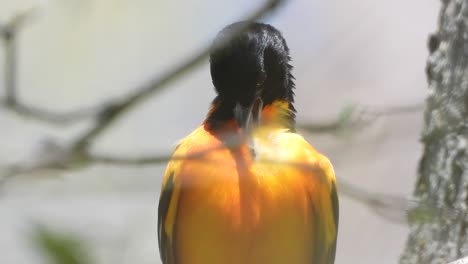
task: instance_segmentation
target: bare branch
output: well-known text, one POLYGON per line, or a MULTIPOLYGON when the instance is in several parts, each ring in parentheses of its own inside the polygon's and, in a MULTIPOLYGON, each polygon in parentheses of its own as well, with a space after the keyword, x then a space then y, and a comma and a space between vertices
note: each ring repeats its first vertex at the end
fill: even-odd
POLYGON ((87 160, 92 163, 96 163, 118 165, 134 166, 149 165, 155 165, 168 162, 171 160, 194 160, 192 159, 200 160, 209 161, 203 158, 203 155, 208 153, 212 151, 218 150, 227 147, 224 145, 214 147, 210 148, 197 152, 192 153, 189 155, 180 156, 168 155, 145 155, 138 157, 132 157, 116 156, 101 154, 96 154, 88 153, 86 156, 87 160))
POLYGON ((0 37, 4 40, 5 44, 5 79, 6 97, 5 102, 8 104, 14 104, 16 101, 16 73, 17 67, 16 44, 16 38, 18 33, 23 27, 26 22, 30 21, 32 17, 34 17, 39 9, 37 5, 18 13, 13 17, 11 18, 9 22, 3 25, 0 25, 0 37))
POLYGON ((379 116, 388 116, 405 114, 418 113, 422 111, 423 111, 424 107, 425 107, 423 103, 419 104, 403 106, 398 106, 381 109, 380 111, 376 111, 375 114, 379 116))
POLYGON ((152 155, 136 157, 111 156, 100 154, 93 154, 89 155, 89 159, 93 162, 103 164, 113 165, 128 166, 156 165, 165 163, 172 159, 170 155, 152 155))
MULTIPOLYGON (((207 46, 189 59, 161 76, 152 80, 147 84, 137 89, 138 90, 121 100, 111 103, 101 111, 94 127, 93 127, 79 138, 75 144, 77 148, 84 149, 98 136, 108 128, 124 113, 151 96, 160 91, 173 81, 182 75, 192 70, 206 60, 210 53, 212 46, 207 46)), ((267 0, 259 9, 255 11, 244 20, 249 21, 254 21, 263 17, 277 8, 282 3, 286 0, 267 0)), ((214 48, 220 48, 228 43, 233 36, 230 38, 226 38, 224 42, 220 44, 220 46, 214 48)), ((232 35, 240 34, 244 29, 239 29, 240 30, 232 35)))
POLYGON ((411 203, 411 201, 401 196, 385 194, 370 191, 356 185, 350 183, 343 179, 340 179, 338 187, 339 189, 339 193, 351 199, 364 205, 380 216, 393 222, 400 223, 406 223, 406 215, 411 203))
MULTIPOLYGON (((5 41, 5 52, 6 56, 5 65, 5 81, 6 97, 0 102, 0 106, 22 116, 55 125, 69 125, 90 118, 95 118, 95 125, 80 138, 76 140, 76 147, 82 149, 91 141, 105 130, 119 117, 125 112, 145 99, 148 98, 164 88, 171 82, 200 65, 205 61, 209 54, 211 48, 207 47, 196 53, 182 64, 175 67, 159 77, 149 81, 148 83, 136 89, 136 92, 131 93, 120 99, 116 99, 110 102, 105 102, 93 107, 63 112, 59 112, 28 105, 22 102, 17 97, 16 74, 17 64, 16 41, 16 36, 18 32, 23 26, 36 12, 38 8, 35 7, 20 13, 11 19, 9 23, 0 26, 0 37, 5 41)), ((268 0, 244 20, 251 21, 257 20, 276 9, 284 0, 268 0)), ((219 46, 223 46, 228 40, 219 46)))
POLYGON ((32 20, 32 18, 36 16, 40 8, 39 6, 32 6, 32 7, 21 12, 16 15, 7 23, 3 25, 0 24, 0 38, 4 41, 5 57, 5 75, 4 73, 5 98, 0 101, 0 107, 7 109, 25 117, 58 125, 66 125, 97 114, 97 110, 92 108, 62 113, 55 112, 48 110, 32 106, 29 106, 21 102, 17 96, 18 87, 17 86, 17 36, 26 23, 32 20))
MULTIPOLYGON (((16 37, 17 33, 15 30, 18 26, 7 26, 2 28, 2 36, 4 40, 5 44, 5 84, 6 94, 5 103, 8 105, 13 105, 17 102, 16 95, 16 74, 17 68, 16 37)), ((11 22, 8 24, 12 24, 11 22)))
MULTIPOLYGON (((60 171, 79 169, 94 164, 101 164, 125 166, 143 166, 164 164, 172 160, 197 160, 205 162, 214 162, 213 160, 207 159, 204 155, 210 152, 226 148, 232 148, 237 146, 242 142, 239 140, 233 140, 231 144, 217 146, 186 155, 179 156, 169 155, 143 155, 138 157, 126 156, 114 156, 105 154, 83 153, 79 153, 74 150, 59 145, 53 142, 47 142, 39 152, 49 154, 31 163, 13 165, 4 170, 4 174, 0 179, 0 187, 3 187, 7 181, 16 175, 35 173, 42 171, 60 171)), ((437 217, 454 218, 466 216, 466 211, 456 210, 450 210, 432 205, 408 199, 402 196, 385 194, 374 192, 350 183, 343 179, 339 179, 339 191, 340 195, 345 196, 364 205, 370 209, 376 214, 387 220, 400 224, 407 224, 408 221, 434 221, 437 217)), ((316 170, 317 168, 306 163, 264 159, 258 162, 273 164, 299 167, 306 170, 316 170)))
MULTIPOLYGON (((433 205, 429 205, 414 201, 401 196, 380 193, 371 191, 348 182, 343 179, 339 179, 339 192, 340 194, 364 205, 370 209, 376 214, 392 222, 400 224, 407 224, 408 220, 408 213, 418 214, 418 218, 424 217, 428 221, 432 221, 437 215, 444 215, 447 217, 457 217, 462 212, 448 211, 443 211, 439 208, 433 205)), ((116 157, 111 155, 95 154, 89 154, 88 157, 90 163, 100 163, 125 166, 138 166, 164 164, 171 160, 182 160, 193 159, 202 160, 209 163, 211 161, 204 159, 203 155, 207 153, 225 147, 221 146, 194 153, 186 156, 156 155, 146 155, 138 157, 126 157, 122 156, 116 157)), ((311 170, 318 169, 306 163, 284 162, 277 160, 262 160, 261 162, 267 163, 282 164, 289 166, 296 166, 311 170)), ((234 145, 228 147, 236 147, 234 145)))
MULTIPOLYGON (((447 211, 443 211, 435 206, 431 205, 423 204, 419 202, 408 199, 402 196, 386 194, 371 191, 348 182, 343 179, 339 179, 339 194, 347 197, 369 208, 376 214, 389 221, 399 224, 407 224, 408 220, 408 213, 414 212, 419 215, 419 219, 423 217, 428 221, 433 221, 436 216, 441 215, 452 217, 460 214, 460 212, 447 211)), ((172 160, 182 160, 193 159, 202 160, 205 162, 211 162, 203 158, 202 155, 219 148, 213 148, 186 156, 156 155, 145 155, 138 157, 129 157, 98 154, 89 154, 88 158, 91 163, 98 163, 125 166, 140 166, 164 164, 172 160)), ((317 168, 304 163, 284 162, 277 160, 262 160, 261 162, 266 163, 283 164, 289 166, 297 166, 306 169, 316 170, 317 168)))
POLYGON ((372 108, 366 107, 348 106, 344 108, 336 119, 336 120, 321 123, 299 124, 297 128, 309 133, 332 133, 347 130, 352 130, 364 128, 374 122, 379 117, 413 113, 422 111, 424 108, 424 104, 414 104, 416 105, 398 106, 374 110, 368 110, 372 108))
POLYGON ((366 189, 350 183, 341 178, 339 181, 339 193, 351 199, 364 205, 383 218, 398 224, 408 224, 408 222, 433 222, 437 219, 451 219, 466 218, 468 210, 451 209, 422 201, 407 198, 397 195, 384 194, 373 191, 366 190, 366 189))
POLYGON ((81 109, 71 111, 67 112, 58 112, 37 107, 31 105, 27 105, 17 100, 12 103, 7 101, 7 97, 3 100, 4 101, 0 100, 0 108, 3 108, 9 110, 18 115, 27 118, 47 123, 54 125, 64 126, 73 124, 80 121, 86 120, 93 116, 95 116, 98 111, 99 107, 89 107, 81 109))

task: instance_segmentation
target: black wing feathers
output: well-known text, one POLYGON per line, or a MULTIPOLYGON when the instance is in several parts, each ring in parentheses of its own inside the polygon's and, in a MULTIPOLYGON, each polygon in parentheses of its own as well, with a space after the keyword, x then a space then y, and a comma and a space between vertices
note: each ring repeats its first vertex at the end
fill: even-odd
POLYGON ((158 211, 158 239, 160 256, 163 264, 175 264, 174 259, 173 248, 171 244, 171 240, 165 232, 164 227, 165 221, 170 205, 174 184, 173 180, 174 172, 170 172, 166 185, 162 191, 159 202, 158 211))

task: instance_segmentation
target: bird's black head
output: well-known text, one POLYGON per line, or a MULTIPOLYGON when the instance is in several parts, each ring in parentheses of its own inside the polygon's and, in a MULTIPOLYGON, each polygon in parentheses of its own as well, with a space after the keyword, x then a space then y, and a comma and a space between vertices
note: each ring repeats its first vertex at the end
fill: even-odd
POLYGON ((219 33, 214 41, 210 59, 211 74, 213 83, 218 94, 214 102, 214 107, 208 117, 208 122, 217 122, 236 118, 241 126, 245 126, 243 117, 251 115, 252 106, 258 101, 262 101, 264 107, 269 105, 276 101, 288 102, 288 118, 292 127, 294 123, 294 109, 292 104, 294 100, 294 85, 291 73, 289 50, 284 39, 279 31, 272 26, 260 23, 238 22, 228 26, 219 33))

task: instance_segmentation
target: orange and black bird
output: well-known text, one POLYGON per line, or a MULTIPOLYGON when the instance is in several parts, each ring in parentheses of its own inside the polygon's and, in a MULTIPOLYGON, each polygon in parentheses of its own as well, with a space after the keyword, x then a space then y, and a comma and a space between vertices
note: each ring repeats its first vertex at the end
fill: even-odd
POLYGON ((164 264, 334 264, 338 223, 338 201, 335 176, 332 165, 326 157, 315 150, 304 138, 295 132, 294 84, 288 46, 280 32, 272 26, 260 23, 238 22, 225 27, 215 38, 210 56, 210 66, 212 81, 217 93, 205 121, 178 145, 167 167, 163 181, 158 210, 158 235, 160 256, 164 264))

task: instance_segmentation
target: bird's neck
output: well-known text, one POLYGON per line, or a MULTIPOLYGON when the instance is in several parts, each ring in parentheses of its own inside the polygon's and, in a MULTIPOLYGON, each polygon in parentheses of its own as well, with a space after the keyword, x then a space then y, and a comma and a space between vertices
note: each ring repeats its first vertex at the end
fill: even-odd
POLYGON ((277 125, 288 129, 294 131, 295 129, 295 110, 291 102, 281 100, 277 100, 270 104, 265 106, 262 111, 260 123, 266 125, 277 125))
MULTIPOLYGON (((271 125, 295 131, 295 110, 291 102, 283 100, 276 100, 271 103, 264 106, 260 117, 259 124, 262 125, 271 125)), ((215 129, 223 127, 227 124, 232 124, 234 117, 233 113, 234 103, 232 102, 227 102, 217 97, 213 102, 205 122, 211 129, 215 129)))

